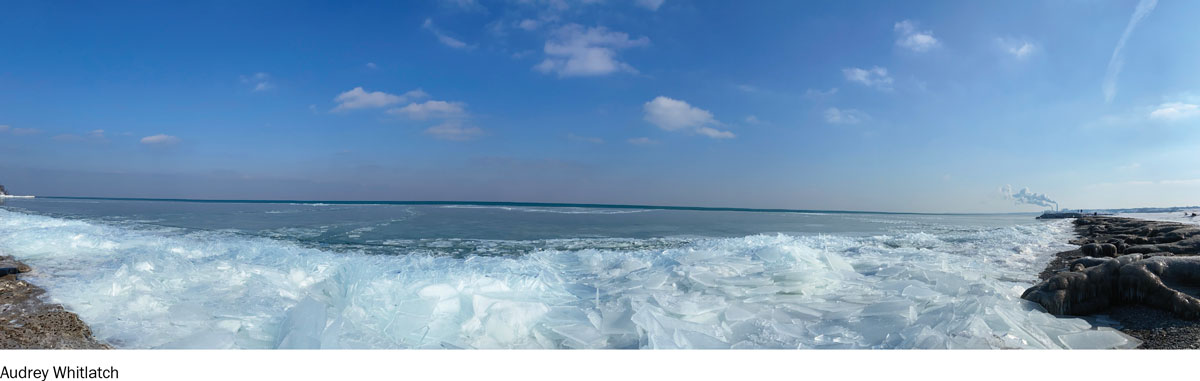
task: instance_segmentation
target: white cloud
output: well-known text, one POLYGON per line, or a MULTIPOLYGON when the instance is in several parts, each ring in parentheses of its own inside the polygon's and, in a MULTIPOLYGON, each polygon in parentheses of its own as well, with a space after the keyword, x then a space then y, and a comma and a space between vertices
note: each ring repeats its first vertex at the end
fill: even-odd
POLYGON ((450 102, 434 100, 430 100, 422 103, 411 103, 401 108, 394 108, 387 111, 389 114, 405 116, 411 119, 424 120, 434 118, 442 119, 443 118, 461 118, 467 116, 464 103, 458 102, 450 102))
POLYGON ((1122 52, 1125 45, 1128 39, 1137 25, 1144 18, 1155 8, 1158 0, 1141 0, 1137 5, 1133 14, 1114 50, 1110 59, 1102 86, 1103 92, 1106 102, 1111 102, 1116 94, 1116 82, 1124 62, 1122 52))
POLYGON ((258 92, 268 90, 275 86, 270 81, 270 77, 269 73, 259 72, 249 76, 241 76, 240 78, 241 82, 252 86, 252 91, 258 92))
POLYGON ((426 133, 438 139, 457 141, 464 141, 473 139, 483 135, 484 131, 477 127, 465 125, 462 121, 456 120, 450 120, 424 130, 426 133))
POLYGON ((339 103, 332 111, 342 111, 354 109, 371 108, 379 108, 428 97, 430 95, 419 89, 413 90, 400 95, 389 94, 381 91, 368 92, 360 86, 342 93, 335 97, 335 102, 339 103))
POLYGON ((846 80, 882 90, 889 90, 892 88, 893 80, 889 75, 886 68, 875 66, 870 69, 852 68, 844 68, 842 71, 846 80))
POLYGON ((751 124, 757 124, 762 123, 756 115, 749 115, 744 119, 746 123, 751 124))
POLYGON ((1037 50, 1037 46, 1033 43, 1029 41, 1021 39, 997 38, 996 40, 1002 51, 1020 60, 1025 59, 1031 55, 1037 50))
POLYGON ((369 69, 373 69, 372 70, 379 68, 378 67, 375 63, 371 62, 367 62, 365 66, 369 69))
POLYGON ((870 117, 867 114, 861 111, 853 109, 840 109, 832 107, 824 111, 824 117, 827 123, 834 124, 856 124, 866 120, 870 117))
POLYGON ((721 125, 710 112, 690 105, 686 102, 662 96, 660 96, 644 104, 644 119, 659 128, 668 131, 688 131, 714 138, 734 138, 734 134, 728 131, 720 131, 708 126, 721 125))
POLYGON ((577 24, 569 24, 554 31, 552 37, 545 43, 544 50, 546 58, 533 68, 544 73, 556 73, 561 77, 606 75, 619 71, 638 73, 633 67, 616 59, 617 50, 648 45, 650 41, 645 36, 633 39, 626 33, 610 31, 603 27, 586 28, 577 24))
POLYGON ((940 43, 933 35, 932 31, 926 30, 922 31, 918 31, 915 23, 910 20, 904 20, 894 24, 894 30, 897 34, 896 45, 902 47, 909 49, 915 52, 926 52, 940 45, 940 43))
POLYGON ((635 145, 648 145, 657 144, 658 142, 654 140, 647 137, 639 137, 635 138, 631 138, 626 141, 629 143, 635 145))
POLYGON ((541 24, 539 21, 531 19, 524 19, 517 24, 518 28, 528 31, 536 30, 541 24))
POLYGON ((434 34, 440 43, 449 47, 457 49, 470 49, 473 47, 466 43, 450 36, 446 34, 436 27, 431 19, 427 18, 422 25, 422 28, 427 30, 434 34))
POLYGON ((159 135, 146 136, 139 141, 143 144, 157 146, 162 146, 171 145, 179 143, 181 139, 177 137, 164 134, 157 134, 159 135))
POLYGON ((1166 121, 1176 121, 1190 118, 1200 116, 1200 105, 1178 102, 1172 102, 1170 103, 1164 103, 1160 105, 1148 115, 1152 119, 1166 121))
POLYGON ((702 127, 697 127, 695 130, 696 133, 712 138, 717 139, 728 139, 736 137, 732 132, 728 131, 722 131, 710 127, 704 126, 702 127))
POLYGON ((636 0, 636 5, 650 10, 655 11, 661 7, 665 0, 636 0))

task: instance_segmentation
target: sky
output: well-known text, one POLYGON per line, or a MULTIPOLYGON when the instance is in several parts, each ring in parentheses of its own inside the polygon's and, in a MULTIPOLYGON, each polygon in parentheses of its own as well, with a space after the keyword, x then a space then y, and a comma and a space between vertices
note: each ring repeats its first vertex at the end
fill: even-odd
POLYGON ((1200 1, 1128 0, 857 2, 631 0, 418 0, 401 2, 287 1, 17 1, 0 5, 0 182, 15 193, 54 196, 339 200, 436 200, 601 203, 918 212, 1014 212, 1061 208, 1115 208, 1200 205, 1200 22, 1200 1))

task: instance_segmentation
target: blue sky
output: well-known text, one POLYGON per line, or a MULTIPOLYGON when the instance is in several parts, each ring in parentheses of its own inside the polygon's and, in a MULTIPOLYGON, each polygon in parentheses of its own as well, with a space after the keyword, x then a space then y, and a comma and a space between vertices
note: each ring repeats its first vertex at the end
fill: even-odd
POLYGON ((530 201, 901 211, 996 212, 1040 210, 1038 193, 1068 208, 1200 205, 1200 23, 1200 1, 854 2, 629 0, 557 1, 434 0, 403 2, 9 2, 0 13, 0 182, 21 194, 141 197, 530 201))

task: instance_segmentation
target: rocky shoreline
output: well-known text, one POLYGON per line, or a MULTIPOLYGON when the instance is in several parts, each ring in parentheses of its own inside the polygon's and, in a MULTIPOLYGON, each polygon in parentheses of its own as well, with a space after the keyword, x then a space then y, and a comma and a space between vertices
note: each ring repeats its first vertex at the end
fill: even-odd
POLYGON ((1038 303, 1054 314, 1081 316, 1098 325, 1110 326, 1142 341, 1141 349, 1200 349, 1200 298, 1200 245, 1200 226, 1170 222, 1150 221, 1119 217, 1085 216, 1074 219, 1074 226, 1080 237, 1069 242, 1081 246, 1077 249, 1058 253, 1039 276, 1042 282, 1028 289, 1022 297, 1038 303))
POLYGON ((108 345, 98 341, 94 338, 88 326, 81 321, 77 315, 64 309, 61 305, 44 302, 41 298, 45 290, 18 278, 21 274, 31 271, 29 267, 9 256, 0 256, 0 349, 111 349, 108 345))

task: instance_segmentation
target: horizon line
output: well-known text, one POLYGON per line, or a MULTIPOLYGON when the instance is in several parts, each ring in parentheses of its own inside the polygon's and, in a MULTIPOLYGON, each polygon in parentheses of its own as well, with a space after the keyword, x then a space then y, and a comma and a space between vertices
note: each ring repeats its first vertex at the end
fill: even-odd
POLYGON ((996 214, 1032 214, 1041 212, 978 212, 968 213, 938 212, 900 212, 853 210, 790 209, 782 208, 713 207, 697 206, 625 204, 529 202, 515 201, 462 201, 440 200, 302 200, 207 199, 173 198, 115 197, 59 196, 39 196, 35 198, 54 199, 89 200, 132 201, 209 203, 260 204, 322 204, 345 205, 457 205, 480 206, 555 207, 568 207, 610 209, 682 210, 691 211, 715 211, 777 213, 823 213, 846 214, 882 214, 905 215, 973 215, 996 214))

